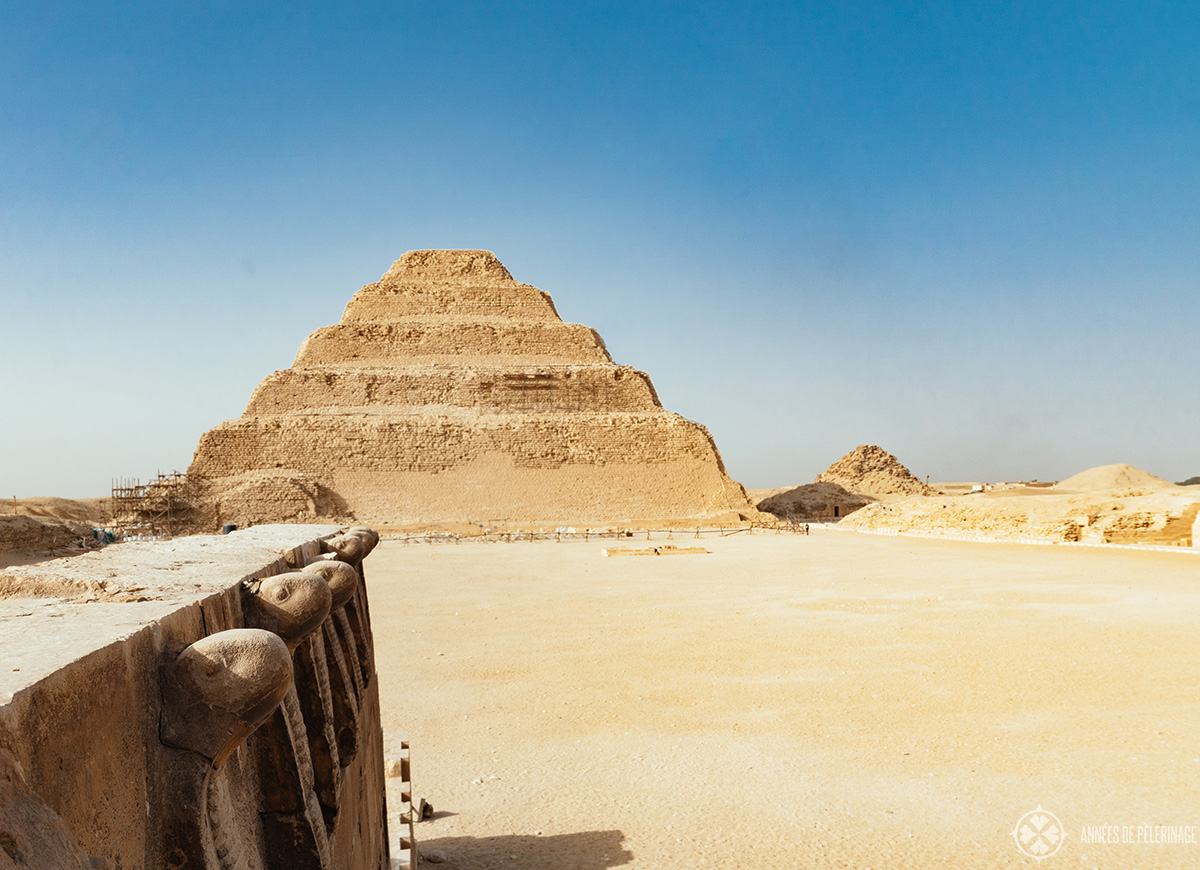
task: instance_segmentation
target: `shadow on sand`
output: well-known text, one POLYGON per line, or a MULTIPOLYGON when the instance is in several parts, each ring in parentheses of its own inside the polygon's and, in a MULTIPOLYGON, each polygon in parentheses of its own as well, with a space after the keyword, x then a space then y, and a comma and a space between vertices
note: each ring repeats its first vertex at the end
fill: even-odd
MULTIPOLYGON (((554 835, 518 835, 483 837, 453 837, 423 838, 417 830, 418 852, 426 857, 435 850, 446 854, 444 866, 448 870, 492 870, 499 867, 508 870, 603 870, 629 863, 633 854, 622 847, 624 835, 617 830, 580 832, 554 835)), ((427 868, 437 866, 423 861, 419 866, 427 868)))

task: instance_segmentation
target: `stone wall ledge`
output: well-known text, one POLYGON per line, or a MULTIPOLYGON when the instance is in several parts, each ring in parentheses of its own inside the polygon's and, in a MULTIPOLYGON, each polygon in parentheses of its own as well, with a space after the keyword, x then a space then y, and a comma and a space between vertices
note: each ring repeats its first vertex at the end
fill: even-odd
POLYGON ((389 864, 378 691, 362 560, 379 539, 373 531, 328 525, 266 525, 231 533, 112 545, 103 551, 0 571, 0 825, 6 853, 31 867, 210 870, 234 867, 321 870, 385 870, 389 864))
POLYGON ((0 569, 0 682, 0 705, 6 704, 20 691, 95 650, 126 639, 180 609, 236 587, 245 580, 289 571, 284 554, 306 549, 319 554, 319 540, 338 534, 339 526, 265 525, 224 535, 198 535, 166 541, 117 543, 104 549, 30 565, 0 569))

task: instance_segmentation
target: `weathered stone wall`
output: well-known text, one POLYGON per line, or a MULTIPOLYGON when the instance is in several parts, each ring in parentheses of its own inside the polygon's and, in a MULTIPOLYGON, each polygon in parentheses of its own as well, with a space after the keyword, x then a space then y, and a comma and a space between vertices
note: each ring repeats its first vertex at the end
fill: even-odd
POLYGON ((411 364, 425 362, 528 365, 556 365, 586 363, 612 363, 598 333, 586 326, 562 323, 524 323, 473 321, 460 321, 451 323, 342 323, 318 329, 305 340, 293 364, 297 367, 316 365, 339 365, 346 366, 411 364))
POLYGON ((549 295, 535 287, 514 282, 487 284, 480 283, 462 284, 383 281, 363 287, 348 303, 342 318, 343 322, 383 322, 414 318, 435 320, 443 318, 470 317, 477 319, 561 322, 549 295))
POLYGON ((118 545, 97 553, 0 572, 0 641, 5 667, 0 670, 0 799, 0 826, 5 852, 17 866, 87 868, 87 853, 120 870, 270 868, 386 870, 388 855, 379 704, 362 557, 378 538, 366 530, 335 537, 336 528, 275 526, 226 535, 118 545))
POLYGON ((279 371, 265 378, 253 393, 244 416, 251 417, 327 411, 362 415, 406 407, 419 414, 422 407, 435 406, 476 409, 483 413, 603 410, 610 411, 661 410, 661 406, 646 374, 627 366, 487 367, 437 368, 414 366, 369 369, 325 368, 302 368, 279 371))
POLYGON ((341 323, 314 331, 303 344, 292 369, 268 376, 255 391, 242 418, 219 425, 201 438, 189 474, 207 480, 212 521, 245 523, 326 516, 353 517, 373 523, 517 521, 597 522, 632 519, 679 519, 753 511, 741 487, 727 477, 711 435, 702 426, 663 410, 648 376, 632 368, 614 365, 596 331, 560 321, 548 294, 515 280, 491 253, 483 251, 420 251, 406 253, 379 282, 364 287, 351 301, 341 323))
POLYGON ((478 419, 428 414, 416 418, 375 416, 349 422, 336 416, 291 416, 280 419, 243 418, 225 423, 204 434, 194 471, 207 477, 227 477, 247 468, 296 470, 321 481, 334 469, 351 468, 366 471, 444 471, 484 454, 508 453, 516 466, 571 470, 574 465, 605 465, 616 462, 650 465, 681 459, 711 462, 711 441, 704 427, 674 415, 624 414, 489 415, 478 419))
POLYGON ((380 280, 382 284, 410 281, 426 283, 448 282, 452 281, 473 284, 501 284, 513 282, 512 276, 492 252, 483 250, 421 250, 408 252, 393 264, 380 280))
POLYGON ((509 518, 581 521, 636 518, 687 517, 727 511, 742 497, 740 487, 728 480, 714 455, 710 434, 699 425, 670 414, 564 414, 560 415, 499 415, 467 420, 431 415, 409 418, 374 417, 351 425, 338 417, 320 416, 235 420, 205 433, 192 471, 213 478, 231 476, 246 468, 272 469, 274 474, 300 474, 310 483, 339 493, 354 492, 354 509, 369 516, 388 516, 393 523, 461 519, 463 504, 470 504, 474 521, 509 518), (621 494, 618 508, 613 493, 621 494))

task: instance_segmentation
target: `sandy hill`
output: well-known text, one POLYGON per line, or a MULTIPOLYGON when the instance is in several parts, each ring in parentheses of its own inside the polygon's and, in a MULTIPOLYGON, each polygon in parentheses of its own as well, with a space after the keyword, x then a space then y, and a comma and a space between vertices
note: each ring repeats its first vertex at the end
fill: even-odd
POLYGON ((1155 475, 1127 464, 1113 464, 1088 469, 1062 481, 1056 485, 1056 489, 1084 492, 1104 492, 1136 489, 1147 490, 1174 489, 1175 485, 1155 475))
POLYGON ((832 483, 841 485, 847 492, 877 497, 898 494, 919 495, 933 494, 934 490, 915 476, 891 454, 876 445, 861 445, 837 461, 815 479, 815 483, 832 483))
POLYGON ((14 552, 39 553, 66 546, 83 538, 91 538, 92 527, 90 523, 46 517, 39 517, 17 514, 1 514, 0 519, 0 554, 14 552))
POLYGON ((48 518, 89 523, 100 525, 108 521, 110 498, 69 499, 56 497, 36 497, 23 499, 0 499, 0 515, 22 515, 31 517, 48 518))

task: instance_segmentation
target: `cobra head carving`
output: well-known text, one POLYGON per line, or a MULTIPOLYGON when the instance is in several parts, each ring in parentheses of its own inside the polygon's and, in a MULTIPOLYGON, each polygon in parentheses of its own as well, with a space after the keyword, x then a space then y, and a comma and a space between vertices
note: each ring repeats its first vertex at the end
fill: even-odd
POLYGON ((239 744, 274 712, 285 696, 293 680, 291 654, 282 639, 272 632, 255 628, 226 630, 203 638, 183 649, 176 659, 163 667, 162 693, 163 705, 159 735, 165 744, 197 753, 211 760, 213 768, 219 768, 239 744))
POLYGON ((328 585, 320 575, 305 570, 276 575, 248 584, 243 595, 243 611, 246 624, 273 632, 281 637, 290 650, 294 650, 301 641, 319 627, 331 611, 332 595, 328 585))
POLYGON ((365 555, 367 549, 365 540, 357 535, 343 534, 326 540, 323 544, 342 561, 355 565, 360 562, 365 555))
POLYGON ((378 544, 380 539, 378 533, 374 530, 365 526, 357 526, 349 529, 347 534, 357 535, 363 539, 366 546, 364 557, 370 553, 378 544))
POLYGON ((331 590, 332 600, 331 611, 335 612, 345 605, 354 595, 357 590, 359 582, 359 576, 352 566, 344 562, 318 559, 308 564, 303 570, 309 572, 320 575, 326 582, 331 590))

